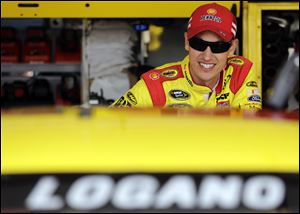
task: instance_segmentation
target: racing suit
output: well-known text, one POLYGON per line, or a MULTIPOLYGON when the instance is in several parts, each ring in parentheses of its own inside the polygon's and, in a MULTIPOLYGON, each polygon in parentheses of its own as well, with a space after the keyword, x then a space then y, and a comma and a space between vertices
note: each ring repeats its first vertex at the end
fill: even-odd
POLYGON ((252 62, 245 58, 240 56, 229 57, 227 61, 227 65, 220 74, 219 83, 212 89, 206 86, 196 85, 192 80, 189 69, 189 58, 187 55, 183 61, 166 64, 144 73, 139 81, 120 98, 113 103, 112 106, 145 107, 189 107, 214 108, 218 107, 227 108, 237 108, 251 110, 258 110, 262 109, 261 90, 258 81, 257 75, 252 67, 252 62))

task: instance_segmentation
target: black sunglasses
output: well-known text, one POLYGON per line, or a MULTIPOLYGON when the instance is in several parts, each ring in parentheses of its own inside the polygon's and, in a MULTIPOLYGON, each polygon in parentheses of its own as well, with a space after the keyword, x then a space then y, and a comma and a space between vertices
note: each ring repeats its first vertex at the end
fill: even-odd
POLYGON ((191 37, 193 38, 189 39, 189 45, 194 49, 200 51, 205 51, 208 46, 209 46, 212 52, 215 53, 223 53, 227 51, 228 51, 231 46, 231 42, 221 42, 223 41, 215 42, 208 42, 201 39, 197 37, 191 37))

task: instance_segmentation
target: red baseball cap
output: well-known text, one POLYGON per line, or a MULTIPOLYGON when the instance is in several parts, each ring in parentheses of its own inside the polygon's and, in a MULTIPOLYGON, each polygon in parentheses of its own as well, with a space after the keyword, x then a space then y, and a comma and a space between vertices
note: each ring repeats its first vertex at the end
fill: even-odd
POLYGON ((225 7, 215 3, 210 4, 206 4, 199 7, 192 14, 188 24, 187 37, 189 39, 193 37, 199 33, 205 31, 211 31, 219 35, 223 40, 227 42, 231 40, 235 37, 237 29, 236 19, 232 12, 225 7))

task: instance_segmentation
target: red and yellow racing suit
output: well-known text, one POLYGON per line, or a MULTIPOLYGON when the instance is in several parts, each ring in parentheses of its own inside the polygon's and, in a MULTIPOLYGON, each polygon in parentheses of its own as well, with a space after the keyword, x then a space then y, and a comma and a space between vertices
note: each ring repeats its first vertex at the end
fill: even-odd
POLYGON ((226 67, 221 73, 219 81, 214 90, 204 86, 196 85, 192 80, 189 69, 189 57, 187 56, 184 60, 179 62, 166 64, 144 73, 139 81, 120 98, 113 103, 112 106, 145 107, 184 107, 207 108, 226 107, 254 110, 259 110, 262 108, 261 91, 258 81, 258 77, 252 66, 252 62, 245 58, 240 56, 235 56, 228 58, 226 67))

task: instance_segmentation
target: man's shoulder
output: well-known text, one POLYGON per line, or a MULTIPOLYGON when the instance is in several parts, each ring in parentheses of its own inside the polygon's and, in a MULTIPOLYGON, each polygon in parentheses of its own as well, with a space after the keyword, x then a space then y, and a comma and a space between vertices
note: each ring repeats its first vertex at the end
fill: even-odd
POLYGON ((149 71, 144 73, 141 77, 143 79, 147 81, 156 81, 163 82, 165 81, 179 79, 177 78, 183 77, 181 62, 176 62, 174 63, 169 63, 155 68, 149 71))
POLYGON ((227 65, 232 67, 233 69, 231 76, 231 79, 230 88, 233 93, 235 93, 241 88, 250 72, 253 64, 250 60, 242 56, 232 56, 234 57, 229 57, 227 60, 227 65))

